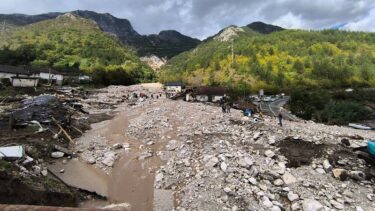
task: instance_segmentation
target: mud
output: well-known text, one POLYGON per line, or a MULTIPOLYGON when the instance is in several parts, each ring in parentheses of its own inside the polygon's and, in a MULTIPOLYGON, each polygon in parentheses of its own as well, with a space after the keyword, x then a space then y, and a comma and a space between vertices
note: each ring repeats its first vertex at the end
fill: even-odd
POLYGON ((288 159, 287 167, 292 167, 296 168, 305 165, 310 165, 313 159, 322 157, 324 153, 324 148, 325 150, 326 146, 322 144, 316 144, 299 139, 294 139, 291 137, 289 137, 279 142, 276 146, 280 148, 280 153, 288 159))

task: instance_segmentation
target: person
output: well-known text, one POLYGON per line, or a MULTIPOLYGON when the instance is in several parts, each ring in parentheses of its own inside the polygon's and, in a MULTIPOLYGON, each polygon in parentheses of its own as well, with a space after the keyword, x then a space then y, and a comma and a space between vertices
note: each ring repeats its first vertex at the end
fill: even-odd
POLYGON ((282 127, 283 126, 282 122, 283 118, 281 111, 280 113, 279 111, 278 118, 279 123, 278 124, 282 127))

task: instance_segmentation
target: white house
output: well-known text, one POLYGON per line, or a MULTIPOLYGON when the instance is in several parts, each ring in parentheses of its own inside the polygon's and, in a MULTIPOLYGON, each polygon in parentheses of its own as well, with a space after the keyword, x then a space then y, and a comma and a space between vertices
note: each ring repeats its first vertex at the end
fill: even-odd
POLYGON ((38 85, 39 79, 38 77, 19 76, 14 76, 12 77, 11 78, 11 83, 13 87, 36 87, 38 85))
POLYGON ((192 89, 191 93, 187 94, 186 97, 186 101, 193 101, 195 100, 201 102, 219 102, 222 98, 226 96, 227 92, 228 91, 224 88, 220 87, 197 87, 192 89))
POLYGON ((46 80, 50 83, 58 85, 62 86, 61 85, 63 84, 64 76, 63 74, 53 69, 35 69, 33 72, 36 74, 34 75, 38 77, 41 79, 46 80))
POLYGON ((165 88, 166 96, 168 97, 172 97, 177 95, 177 94, 182 92, 183 88, 183 83, 181 82, 168 82, 165 84, 165 88))
POLYGON ((25 69, 21 67, 12 66, 6 65, 0 65, 0 79, 9 79, 10 83, 12 77, 20 76, 21 77, 26 77, 34 75, 25 69))

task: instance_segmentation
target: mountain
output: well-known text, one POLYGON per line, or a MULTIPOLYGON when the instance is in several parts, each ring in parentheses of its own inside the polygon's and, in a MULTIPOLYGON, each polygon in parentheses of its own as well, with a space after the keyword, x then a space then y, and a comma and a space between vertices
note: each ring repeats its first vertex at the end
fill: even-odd
POLYGON ((247 27, 257 32, 264 34, 269 34, 271 33, 285 30, 284 28, 277 26, 268 24, 261 22, 254 22, 252 23, 247 25, 247 27))
MULTIPOLYGON (((298 87, 313 89, 350 87, 362 86, 364 87, 375 86, 375 61, 374 57, 375 47, 375 33, 355 32, 350 32, 335 30, 314 31, 294 30, 282 30, 275 33, 261 34, 280 29, 276 27, 272 30, 266 27, 260 28, 256 27, 257 31, 246 26, 242 27, 231 26, 222 30, 217 34, 203 42, 194 49, 173 57, 162 69, 159 78, 162 82, 180 80, 192 85, 224 86, 239 90, 246 90, 256 92, 260 89, 271 91, 289 90, 298 87)), ((264 24, 251 24, 255 26, 264 24)))
POLYGON ((98 71, 104 71, 100 77, 104 78, 108 76, 105 72, 117 74, 111 80, 116 84, 129 84, 151 79, 153 75, 152 71, 147 65, 143 63, 132 49, 124 45, 115 37, 107 33, 103 32, 96 22, 81 17, 71 13, 66 13, 55 18, 42 21, 21 27, 17 27, 10 31, 7 38, 0 43, 0 47, 5 47, 0 50, 0 63, 15 65, 26 65, 42 67, 52 67, 56 69, 67 70, 73 71, 78 69, 87 73, 94 73, 98 71), (121 79, 126 81, 117 81, 121 79))
MULTIPOLYGON (((99 13, 88 11, 77 10, 70 13, 80 17, 94 21, 100 28, 100 29, 117 37, 121 42, 134 48, 140 56, 143 56, 155 54, 159 57, 166 57, 170 58, 180 53, 193 48, 197 46, 200 42, 199 40, 183 35, 176 31, 162 31, 156 35, 141 35, 136 31, 135 31, 130 22, 126 19, 117 18, 107 13, 99 13)), ((3 22, 14 25, 21 26, 39 22, 45 20, 53 19, 66 13, 47 13, 49 14, 33 15, 12 14, 8 15, 0 15, 0 22, 3 22)))

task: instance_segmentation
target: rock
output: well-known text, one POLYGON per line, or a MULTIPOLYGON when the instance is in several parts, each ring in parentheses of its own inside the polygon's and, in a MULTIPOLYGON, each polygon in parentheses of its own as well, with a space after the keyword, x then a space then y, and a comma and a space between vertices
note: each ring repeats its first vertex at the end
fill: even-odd
POLYGON ((158 182, 162 181, 164 177, 163 173, 158 173, 155 177, 155 181, 158 182))
POLYGON ((112 152, 107 152, 109 153, 105 153, 104 158, 102 161, 103 164, 109 167, 113 167, 114 163, 116 158, 114 153, 112 152))
POLYGON ((282 177, 283 182, 287 185, 289 185, 293 184, 297 182, 297 180, 291 173, 287 172, 286 171, 282 177))
POLYGON ((36 175, 40 175, 41 174, 41 170, 42 170, 40 166, 33 166, 32 169, 33 169, 33 173, 36 175))
POLYGON ((273 145, 276 143, 276 139, 275 136, 270 136, 268 140, 268 144, 273 145))
POLYGON ((328 160, 324 160, 323 163, 323 167, 326 171, 327 172, 332 170, 332 167, 329 161, 328 160))
POLYGON ((65 169, 61 169, 60 172, 60 173, 64 173, 65 171, 65 169))
POLYGON ((21 163, 23 164, 21 165, 26 166, 33 162, 34 160, 32 157, 26 156, 25 160, 21 163))
POLYGON ((48 175, 48 171, 45 169, 44 168, 41 172, 42 177, 43 176, 47 176, 48 175))
POLYGON ((266 152, 265 150, 265 156, 271 158, 275 156, 275 153, 272 151, 271 150, 267 150, 266 152))
POLYGON ((253 162, 251 158, 247 156, 243 157, 241 157, 237 162, 239 166, 246 168, 248 168, 253 165, 253 162))
POLYGON ((287 196, 290 202, 292 202, 299 199, 299 196, 298 195, 293 193, 294 192, 289 192, 287 196))
POLYGON ((123 148, 126 148, 124 149, 129 148, 130 148, 130 144, 128 143, 124 143, 122 144, 123 148))
POLYGON ((323 205, 319 202, 313 199, 304 199, 302 203, 303 211, 323 211, 324 209, 323 205))
POLYGON ((373 201, 373 194, 367 194, 366 196, 369 201, 373 201))
POLYGON ((253 177, 249 178, 248 180, 252 185, 256 185, 257 184, 257 180, 253 177))
POLYGON ((111 147, 115 150, 123 148, 123 145, 119 143, 117 143, 115 144, 111 147))
POLYGON ((227 164, 224 162, 223 161, 220 165, 221 170, 224 172, 226 172, 227 168, 227 164))
POLYGON ((282 186, 284 184, 283 180, 279 179, 277 179, 272 183, 276 186, 282 186))
POLYGON ((96 163, 96 160, 95 159, 91 157, 92 158, 90 158, 86 161, 88 164, 92 164, 91 165, 96 163))
POLYGON ((254 140, 260 139, 259 138, 261 134, 260 132, 256 132, 253 137, 254 140))
POLYGON ((333 205, 336 209, 343 210, 345 208, 343 204, 340 203, 335 200, 330 200, 331 205, 333 205))
POLYGON ((358 206, 356 206, 356 211, 364 211, 362 207, 358 206))
POLYGON ((51 157, 56 159, 64 157, 65 154, 62 152, 58 152, 60 151, 56 152, 52 152, 51 154, 51 157))
POLYGON ((216 157, 212 157, 205 165, 205 166, 211 168, 209 167, 213 167, 216 166, 219 161, 220 160, 216 157))
POLYGON ((169 141, 169 142, 166 147, 166 149, 170 151, 174 151, 178 146, 178 144, 176 140, 173 140, 169 141))
POLYGON ((274 206, 269 210, 272 211, 281 211, 280 207, 278 206, 274 206))
POLYGON ((144 160, 153 156, 152 152, 145 151, 141 153, 138 158, 140 160, 144 160))
POLYGON ((322 168, 317 168, 316 171, 320 174, 325 174, 326 173, 324 169, 322 168))
POLYGON ((347 179, 348 175, 347 171, 345 169, 335 168, 337 169, 333 169, 332 171, 334 178, 339 179, 342 181, 347 179))
POLYGON ((362 181, 360 180, 365 180, 366 175, 365 174, 364 172, 360 171, 350 171, 349 173, 349 177, 355 180, 362 181))
POLYGON ((225 187, 224 190, 225 193, 230 193, 231 192, 231 188, 227 187, 225 187))
POLYGON ((152 141, 149 141, 149 143, 148 141, 146 145, 150 146, 156 143, 152 141))
POLYGON ((267 208, 269 208, 273 207, 273 203, 270 201, 268 197, 264 196, 262 198, 262 205, 267 208))

